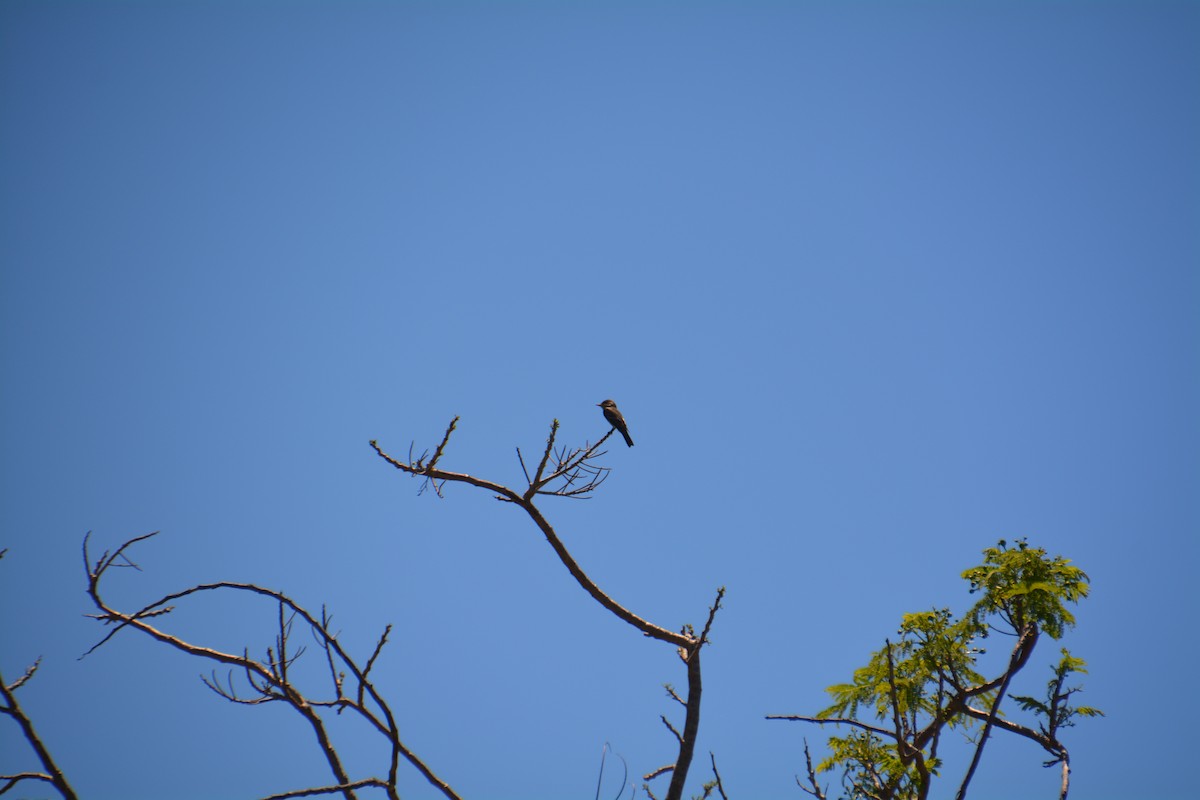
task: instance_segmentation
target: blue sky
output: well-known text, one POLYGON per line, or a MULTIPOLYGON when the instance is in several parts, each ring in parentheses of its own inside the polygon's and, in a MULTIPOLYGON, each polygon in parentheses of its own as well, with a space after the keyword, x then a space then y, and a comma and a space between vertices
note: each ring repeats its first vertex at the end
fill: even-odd
MULTIPOLYGON (((1084 700, 1109 714, 1068 732, 1078 798, 1183 797, 1193 734, 1174 689, 1198 656, 1189 625, 1200 516, 1200 5, 1168 2, 858 3, 428 3, 14 2, 0 4, 0 493, 0 668, 10 680, 40 654, 44 666, 20 696, 78 791, 90 797, 254 797, 326 781, 310 731, 285 710, 224 705, 196 679, 210 667, 127 634, 78 662, 103 631, 89 619, 78 547, 89 529, 98 548, 162 529, 110 588, 129 608, 183 585, 219 579, 255 581, 337 614, 345 640, 365 657, 385 624, 396 629, 377 671, 412 748, 466 797, 591 797, 605 741, 640 774, 672 760, 672 742, 657 716, 675 712, 660 685, 685 683, 676 656, 601 610, 575 585, 529 522, 481 492, 454 486, 438 501, 373 456, 370 438, 397 455, 434 446, 454 414, 462 419, 443 466, 516 484, 515 446, 536 451, 555 417, 572 445, 605 433, 597 402, 617 399, 638 446, 609 450, 613 475, 593 500, 542 504, 577 559, 619 602, 668 629, 702 621, 718 585, 729 587, 706 658, 700 753, 715 752, 731 797, 798 797, 802 736, 818 743, 820 731, 762 719, 766 713, 811 713, 913 610, 970 604, 960 573, 1000 537, 1020 537, 1073 559, 1094 581, 1066 644, 1090 664, 1084 700)), ((1054 797, 1057 777, 1031 745, 995 739, 972 798, 1054 797)), ((231 650, 270 644, 272 608, 219 602, 178 613, 174 628, 231 650)), ((358 776, 384 769, 368 732, 349 724, 335 731, 358 776)), ((1015 691, 1037 693, 1058 647, 1046 640, 1015 691)), ((0 770, 28 767, 11 724, 2 725, 0 770)), ((406 798, 435 796, 411 770, 400 786, 406 798)), ((962 758, 938 791, 952 797, 962 758)))

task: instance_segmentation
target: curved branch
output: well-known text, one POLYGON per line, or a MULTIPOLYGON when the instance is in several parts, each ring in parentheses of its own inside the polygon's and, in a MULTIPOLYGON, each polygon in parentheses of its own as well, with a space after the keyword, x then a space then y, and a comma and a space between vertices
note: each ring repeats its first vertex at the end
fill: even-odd
MULTIPOLYGON (((1062 744, 1032 729, 1014 722, 1004 717, 996 716, 993 721, 993 727, 1027 738, 1036 743, 1053 755, 1060 756, 1062 751, 1062 744)), ((980 721, 986 721, 990 715, 990 711, 969 706, 964 706, 962 710, 965 715, 980 721)))
MULTIPOLYGON (((41 663, 40 656, 25 671, 22 676, 11 683, 7 683, 0 673, 0 715, 12 717, 15 721, 46 772, 26 772, 0 775, 0 781, 4 782, 0 789, 0 795, 5 794, 23 781, 42 781, 52 784, 65 800, 76 800, 76 794, 35 729, 31 720, 22 708, 15 692, 26 684, 36 673, 41 663)), ((7 550, 0 550, 0 559, 7 550)))
POLYGON ((642 618, 620 605, 596 585, 586 574, 574 559, 558 537, 553 528, 532 503, 522 500, 517 503, 530 517, 539 528, 561 561, 582 588, 599 603, 619 618, 643 632, 647 636, 667 642, 678 647, 691 648, 696 640, 691 637, 658 626, 642 618))
POLYGON ((693 638, 656 625, 640 617, 619 604, 596 585, 587 575, 573 558, 552 527, 534 504, 531 497, 526 497, 503 485, 463 473, 457 473, 418 465, 406 464, 392 457, 382 450, 376 441, 372 440, 370 445, 378 455, 394 467, 404 472, 437 480, 465 483, 492 492, 500 499, 514 504, 524 510, 541 531, 565 567, 585 591, 610 612, 650 637, 664 641, 679 647, 690 648, 694 642, 693 638))
POLYGON ((51 783, 66 800, 76 800, 76 794, 55 762, 49 751, 35 729, 31 720, 21 707, 15 695, 15 690, 27 680, 36 668, 36 661, 34 666, 27 670, 24 676, 13 684, 6 684, 0 674, 0 697, 4 702, 4 706, 0 706, 0 714, 12 717, 21 729, 26 740, 34 751, 46 772, 42 773, 25 772, 12 775, 0 775, 0 779, 7 782, 0 790, 1 795, 25 780, 39 780, 51 783))
MULTIPOLYGON (((546 475, 560 424, 554 420, 543 453, 531 477, 519 449, 517 454, 529 485, 522 494, 503 485, 463 473, 450 472, 436 468, 436 458, 427 464, 422 460, 403 462, 385 453, 374 439, 369 443, 377 455, 398 470, 434 482, 460 482, 490 491, 499 499, 520 507, 536 525, 573 578, 593 599, 619 619, 636 628, 646 636, 674 645, 687 665, 688 691, 683 732, 678 732, 663 716, 663 721, 678 740, 679 753, 675 763, 646 777, 647 781, 669 768, 673 774, 665 800, 680 800, 693 757, 698 734, 702 691, 700 652, 707 640, 714 618, 725 592, 724 586, 719 590, 700 635, 688 624, 679 633, 654 624, 621 605, 598 586, 578 564, 534 502, 538 494, 578 497, 597 487, 606 474, 606 468, 589 463, 615 428, 593 445, 568 452, 565 448, 556 453, 557 464, 546 475), (561 478, 566 485, 557 491, 543 491, 548 484, 561 478)), ((453 422, 437 452, 442 452, 453 427, 453 422)))
POLYGON ((386 789, 390 786, 385 782, 376 778, 368 778, 348 784, 297 790, 271 795, 261 800, 289 800, 293 798, 304 797, 322 794, 328 794, 369 787, 386 789))
POLYGON ((957 793, 956 800, 964 800, 969 785, 975 773, 991 731, 999 717, 999 707, 1015 674, 1026 664, 1037 642, 1038 632, 1037 626, 1032 623, 1024 627, 1010 657, 1009 667, 1001 677, 1001 682, 984 723, 984 727, 970 764, 957 793))
POLYGON ((53 778, 49 775, 42 773, 27 772, 9 775, 9 774, 0 775, 0 780, 5 782, 0 788, 0 795, 5 794, 24 780, 33 780, 54 783, 53 778))
POLYGON ((895 739, 895 732, 891 731, 850 718, 826 718, 795 715, 765 715, 767 720, 799 721, 822 725, 827 724, 843 724, 858 728, 889 739, 895 739))
MULTIPOLYGON (((321 792, 339 791, 349 799, 362 782, 351 782, 316 710, 322 707, 352 708, 391 743, 388 794, 394 798, 399 760, 403 757, 448 798, 459 800, 458 795, 400 740, 397 723, 386 701, 366 676, 386 638, 386 632, 372 654, 367 669, 359 668, 328 628, 329 616, 323 611, 320 623, 305 609, 281 592, 251 584, 224 581, 197 585, 167 595, 130 614, 109 607, 100 596, 99 584, 107 570, 128 547, 146 536, 127 542, 110 556, 107 552, 91 566, 86 537, 84 543, 84 561, 88 568, 88 594, 101 613, 93 616, 106 623, 116 623, 117 627, 87 653, 106 643, 121 627, 132 627, 185 653, 242 668, 254 688, 264 695, 271 686, 310 723, 337 783, 335 787, 321 792), (144 620, 160 615, 169 604, 202 592, 214 592, 222 589, 246 592, 273 599, 283 608, 306 622, 326 652, 332 674, 334 654, 359 684, 358 696, 362 699, 364 690, 384 719, 360 702, 356 703, 343 696, 340 679, 335 678, 336 701, 312 702, 293 687, 281 668, 266 666, 250 658, 248 654, 236 655, 193 644, 156 628, 144 620)), ((288 624, 281 624, 280 636, 286 640, 288 624)))

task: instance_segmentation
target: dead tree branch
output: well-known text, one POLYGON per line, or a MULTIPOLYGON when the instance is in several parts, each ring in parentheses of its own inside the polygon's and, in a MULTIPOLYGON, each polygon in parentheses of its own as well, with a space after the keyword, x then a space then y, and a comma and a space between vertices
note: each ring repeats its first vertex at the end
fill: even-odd
MULTIPOLYGON (((76 794, 57 765, 26 712, 22 708, 15 693, 34 677, 41 664, 40 656, 15 681, 7 683, 0 672, 0 715, 11 717, 17 724, 42 766, 44 772, 23 772, 8 774, 0 774, 0 796, 26 781, 37 781, 49 783, 67 800, 76 800, 76 794)), ((7 547, 0 550, 0 560, 8 553, 7 547)))
POLYGON ((670 771, 673 777, 665 800, 680 800, 698 737, 702 688, 699 652, 708 641, 708 636, 725 591, 721 587, 699 637, 689 624, 678 633, 650 622, 621 605, 595 583, 575 560, 535 503, 539 495, 583 499, 596 490, 608 476, 611 469, 596 463, 606 452, 600 448, 616 428, 611 429, 595 443, 576 448, 555 447, 560 428, 558 420, 553 421, 544 449, 532 474, 519 448, 516 453, 527 485, 520 492, 494 481, 439 468, 438 462, 458 421, 457 416, 448 427, 434 458, 427 462, 422 458, 405 462, 388 455, 374 439, 369 444, 379 457, 401 472, 439 484, 457 482, 483 489, 524 511, 540 531, 559 559, 579 585, 604 608, 645 635, 675 646, 687 667, 688 689, 686 702, 669 689, 671 696, 686 708, 683 732, 678 731, 664 716, 663 721, 677 739, 679 751, 676 761, 645 776, 646 781, 670 771))
MULTIPOLYGON (((563 564, 584 590, 609 611, 648 636, 685 648, 692 646, 693 639, 647 621, 619 604, 591 580, 571 555, 553 528, 533 502, 533 497, 542 492, 539 486, 544 485, 562 472, 558 470, 550 476, 531 483, 524 495, 498 483, 466 474, 446 471, 419 462, 404 463, 386 454, 373 439, 369 444, 380 457, 397 469, 410 474, 445 482, 459 482, 478 487, 496 495, 498 499, 511 503, 523 510, 540 530, 563 564)), ((580 463, 597 455, 596 450, 605 439, 601 439, 568 463, 580 463)), ((554 438, 558 426, 553 426, 550 439, 554 438)))
POLYGON ((723 800, 729 800, 725 792, 720 774, 717 767, 714 754, 710 751, 710 759, 712 770, 714 775, 714 779, 710 784, 706 784, 705 796, 707 797, 711 792, 711 788, 715 787, 718 791, 723 800))
POLYGON ((816 773, 813 766, 810 752, 807 741, 805 738, 804 743, 804 750, 806 770, 806 774, 808 781, 807 786, 801 782, 798 776, 795 778, 797 783, 804 792, 811 795, 818 800, 826 800, 826 790, 822 790, 817 780, 816 773))
POLYGON ((22 733, 41 763, 44 772, 24 772, 9 774, 0 774, 0 795, 4 794, 15 787, 23 781, 39 781, 50 783, 67 800, 76 800, 76 794, 55 762, 46 746, 35 729, 32 722, 21 706, 16 696, 16 691, 32 678, 40 665, 40 657, 27 668, 21 677, 8 684, 0 673, 0 714, 11 717, 21 729, 22 733))
POLYGON ((252 705, 269 702, 284 702, 309 723, 336 783, 329 786, 308 788, 272 795, 273 799, 340 793, 347 800, 354 800, 357 788, 382 788, 391 800, 398 800, 397 784, 399 763, 404 759, 447 798, 459 800, 458 795, 402 742, 392 709, 368 676, 388 638, 389 625, 363 667, 343 648, 331 626, 332 617, 323 609, 319 620, 284 593, 247 583, 223 582, 200 584, 166 595, 133 612, 121 611, 109 605, 101 593, 101 582, 111 567, 132 565, 126 554, 133 545, 154 537, 156 533, 128 540, 112 553, 106 552, 93 562, 89 553, 89 537, 84 538, 83 552, 88 594, 99 613, 90 616, 114 628, 86 653, 83 658, 112 639, 118 631, 129 627, 191 656, 218 662, 231 668, 225 686, 220 685, 215 674, 201 678, 208 687, 231 702, 252 705), (277 605, 275 646, 267 648, 265 660, 253 659, 245 649, 240 655, 194 644, 149 624, 148 620, 168 613, 176 602, 193 600, 208 593, 242 593, 270 599, 277 605), (350 779, 331 740, 321 711, 352 712, 385 738, 391 748, 387 778, 350 779), (316 699, 295 683, 290 670, 305 648, 291 649, 292 629, 298 620, 306 626, 325 655, 334 692, 331 699, 316 699), (240 698, 231 677, 236 670, 242 673, 254 697, 240 698), (353 698, 346 696, 343 684, 348 675, 354 688, 353 698))

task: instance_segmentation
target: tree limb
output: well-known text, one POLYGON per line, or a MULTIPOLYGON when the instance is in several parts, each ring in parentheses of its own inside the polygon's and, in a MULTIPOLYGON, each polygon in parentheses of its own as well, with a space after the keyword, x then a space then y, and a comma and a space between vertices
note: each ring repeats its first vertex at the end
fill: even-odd
POLYGON ((268 699, 285 701, 309 723, 336 782, 333 786, 294 791, 280 796, 338 793, 351 800, 356 789, 371 786, 384 787, 391 800, 397 800, 397 772, 400 759, 405 759, 450 800, 459 800, 458 795, 400 740, 397 723, 388 704, 367 676, 387 639, 388 627, 364 668, 360 668, 329 629, 330 617, 323 607, 320 621, 284 593, 251 584, 224 581, 197 585, 166 595, 134 612, 122 612, 106 604, 99 587, 106 572, 135 543, 150 538, 152 534, 127 541, 111 555, 107 552, 93 563, 88 552, 88 537, 84 539, 83 554, 88 576, 87 593, 100 613, 92 616, 101 621, 116 627, 84 654, 84 658, 108 641, 120 630, 128 626, 189 655, 223 663, 244 671, 248 682, 260 696, 258 701, 239 701, 230 681, 229 690, 202 678, 209 687, 229 700, 254 704, 268 699), (267 663, 256 662, 246 651, 239 655, 197 645, 168 633, 146 622, 172 603, 205 593, 225 591, 243 592, 275 600, 278 607, 276 647, 267 649, 267 663), (388 780, 350 781, 318 710, 322 708, 351 709, 388 740, 391 750, 388 780), (325 651, 336 698, 327 702, 308 698, 291 680, 287 667, 304 648, 289 657, 287 642, 294 619, 302 619, 325 651), (357 700, 347 699, 342 690, 343 674, 338 674, 337 663, 357 681, 357 700))
POLYGON ((21 706, 14 692, 30 679, 40 664, 40 658, 24 672, 22 677, 8 685, 0 674, 0 699, 4 700, 0 708, 0 713, 14 719, 42 765, 45 773, 25 772, 8 775, 0 775, 0 780, 7 782, 0 789, 0 794, 4 794, 22 781, 29 780, 36 780, 48 782, 67 800, 76 800, 76 795, 34 727, 32 722, 21 706))

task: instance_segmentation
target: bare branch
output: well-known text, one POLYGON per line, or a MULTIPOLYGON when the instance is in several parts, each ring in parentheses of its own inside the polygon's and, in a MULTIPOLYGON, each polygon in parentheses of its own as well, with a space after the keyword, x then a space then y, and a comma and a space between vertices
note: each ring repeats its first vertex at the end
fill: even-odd
POLYGON ((553 451, 555 441, 559 427, 559 423, 558 419, 553 419, 550 430, 542 457, 538 465, 534 478, 530 483, 527 491, 524 496, 528 501, 538 490, 543 485, 543 477, 547 463, 553 451))
POLYGON ((322 605, 319 630, 313 630, 312 635, 322 647, 325 652, 331 680, 334 686, 337 698, 341 699, 343 695, 343 688, 345 673, 339 673, 335 665, 333 652, 329 644, 330 640, 337 638, 335 634, 330 633, 329 627, 333 617, 327 613, 326 607, 322 605))
POLYGON ((723 788, 722 780, 715 761, 715 756, 710 750, 710 759, 716 787, 724 800, 729 800, 723 788))
POLYGON ((435 468, 442 456, 450 438, 457 425, 460 418, 456 415, 448 426, 441 441, 436 449, 433 457, 428 466, 429 470, 435 468))
POLYGON ((25 671, 22 676, 12 683, 7 686, 8 692, 14 692, 32 678, 40 666, 42 658, 40 655, 25 671))
POLYGON ((771 720, 798 721, 822 725, 827 724, 843 724, 859 728, 890 739, 894 737, 894 732, 867 724, 853 718, 826 718, 795 715, 766 715, 765 719, 771 720))
POLYGON ((683 741, 683 736, 679 732, 664 715, 660 715, 660 718, 665 727, 673 734, 678 743, 682 745, 683 741))
MULTIPOLYGON (((993 721, 993 726, 1000 729, 1026 738, 1040 745, 1051 754, 1056 756, 1056 761, 1049 762, 1048 766, 1058 763, 1057 757, 1061 756, 1064 749, 1060 742, 1040 732, 1014 722, 1002 716, 997 716, 993 721)), ((990 715, 991 711, 968 706, 964 706, 962 710, 965 715, 980 721, 986 721, 990 715)))
POLYGON ((106 570, 115 563, 118 558, 124 558, 125 563, 117 566, 127 566, 141 570, 136 564, 124 556, 124 552, 134 545, 159 535, 160 531, 156 531, 133 538, 127 541, 115 552, 110 555, 106 550, 97 562, 95 570, 90 570, 88 562, 88 543, 91 533, 90 531, 84 536, 83 549, 85 567, 88 571, 102 574, 106 570))
POLYGON ((656 625, 636 615, 619 604, 605 593, 588 577, 566 549, 554 530, 533 503, 520 503, 522 507, 539 528, 564 565, 580 585, 599 603, 621 619, 640 630, 646 635, 682 647, 689 647, 694 643, 692 639, 656 625))
POLYGON ((33 780, 49 782, 53 782, 52 778, 48 775, 42 773, 26 772, 9 775, 0 775, 0 781, 5 781, 6 783, 0 787, 0 795, 5 794, 23 780, 33 780))
POLYGON ((523 458, 520 447, 516 447, 515 450, 527 484, 531 486, 534 482, 530 475, 523 458))
MULTIPOLYGON (((16 695, 17 690, 21 688, 35 675, 41 664, 40 655, 24 672, 21 676, 10 684, 0 675, 0 715, 11 717, 17 724, 26 740, 32 748, 45 772, 24 772, 0 775, 0 780, 5 782, 0 788, 0 796, 25 781, 41 781, 50 783, 67 800, 76 800, 76 794, 35 729, 31 720, 22 707, 16 695)), ((6 548, 0 550, 0 559, 8 552, 6 548)))
POLYGON ((889 699, 892 710, 894 727, 894 736, 897 746, 897 754, 902 765, 907 766, 913 759, 916 754, 907 739, 907 727, 903 722, 900 712, 900 707, 895 678, 895 669, 891 642, 885 638, 885 645, 888 668, 888 684, 889 699))
MULTIPOLYGON (((368 675, 373 667, 375 662, 388 640, 389 635, 392 629, 392 625, 388 624, 377 643, 362 672, 364 678, 368 675)), ((362 705, 364 701, 364 683, 360 681, 357 700, 358 704, 362 705)))
POLYGON ((623 756, 613 750, 609 742, 605 742, 602 748, 601 759, 601 764, 597 784, 595 796, 597 800, 600 798, 600 792, 604 774, 607 752, 612 752, 621 761, 623 768, 623 774, 620 782, 621 790, 617 795, 618 799, 623 793, 628 780, 629 769, 628 764, 623 756))
POLYGON ((227 671, 226 686, 221 686, 214 669, 209 676, 200 675, 200 679, 205 686, 224 699, 237 704, 250 705, 256 705, 282 698, 262 695, 253 699, 243 699, 237 693, 232 680, 232 670, 227 671))
POLYGON ((716 614, 721 607, 721 602, 726 592, 726 588, 722 585, 717 592, 716 598, 713 604, 710 608, 708 617, 700 636, 698 646, 702 645, 708 642, 708 636, 716 614))
POLYGON ((500 499, 515 504, 527 513, 541 531, 564 565, 584 590, 613 614, 642 631, 645 635, 665 641, 680 647, 690 648, 694 639, 653 624, 623 607, 601 590, 586 574, 566 549, 552 527, 533 503, 509 488, 497 483, 469 475, 425 468, 419 470, 411 465, 406 465, 385 453, 373 439, 370 444, 379 456, 399 470, 413 474, 421 474, 441 480, 466 483, 494 493, 500 499))
POLYGON ((279 655, 278 676, 281 684, 288 685, 288 678, 287 674, 288 664, 286 651, 287 641, 291 626, 291 621, 286 619, 284 603, 278 601, 278 634, 276 639, 279 655))
POLYGON ((806 739, 804 739, 804 749, 806 768, 806 772, 809 784, 808 787, 801 783, 797 776, 796 781, 803 791, 811 795, 819 800, 826 800, 825 792, 821 788, 817 780, 815 771, 813 767, 810 750, 806 739))
POLYGON ((374 439, 369 443, 377 454, 394 467, 410 474, 420 474, 432 480, 463 482, 491 492, 499 499, 518 506, 530 517, 577 583, 603 607, 620 619, 640 630, 645 635, 674 645, 687 665, 688 691, 686 702, 667 687, 673 699, 685 706, 686 714, 682 734, 663 716, 662 721, 675 736, 680 748, 666 800, 680 800, 698 735, 702 689, 699 652, 705 644, 725 592, 724 586, 720 588, 699 637, 688 624, 678 633, 654 624, 623 607, 601 589, 580 567, 534 502, 538 494, 566 497, 583 497, 601 484, 609 470, 590 461, 602 453, 600 449, 615 429, 611 429, 594 444, 573 450, 554 450, 559 424, 556 419, 552 424, 546 445, 532 478, 519 448, 518 458, 529 486, 520 494, 504 485, 466 474, 449 472, 421 462, 405 464, 385 453, 374 439))
POLYGON ((444 471, 427 466, 420 462, 413 464, 406 464, 394 458, 382 451, 375 440, 371 440, 369 444, 379 456, 396 468, 409 474, 434 478, 438 480, 461 482, 476 486, 498 495, 500 499, 519 504, 521 497, 508 488, 490 481, 479 479, 469 475, 444 471))
POLYGON ((662 775, 675 770, 675 765, 671 764, 669 765, 665 765, 643 776, 643 780, 649 781, 662 775))
MULTIPOLYGON (((457 794, 400 741, 397 725, 388 704, 367 678, 368 669, 360 669, 329 630, 331 617, 323 607, 320 621, 283 593, 251 584, 224 582, 196 585, 163 597, 133 613, 121 612, 107 605, 100 594, 100 583, 105 571, 131 546, 129 541, 111 555, 106 554, 91 568, 85 541, 85 562, 88 566, 88 593, 100 613, 96 618, 117 624, 117 628, 130 627, 190 655, 223 663, 244 670, 249 684, 260 696, 257 700, 240 700, 230 681, 228 690, 213 679, 202 679, 208 687, 227 699, 249 705, 270 700, 284 700, 310 724, 336 782, 333 786, 301 791, 310 794, 339 792, 351 800, 357 786, 380 786, 386 788, 390 797, 396 798, 397 771, 400 758, 405 759, 448 798, 458 800, 457 794), (146 619, 169 604, 203 593, 219 591, 245 592, 274 600, 278 606, 276 648, 268 648, 266 664, 256 661, 245 652, 239 655, 193 644, 149 625, 146 619), (354 782, 350 780, 332 743, 318 710, 324 708, 351 709, 387 739, 391 746, 388 782, 354 782), (304 649, 289 656, 287 642, 296 619, 302 620, 325 650, 337 694, 334 700, 322 701, 309 699, 291 681, 287 668, 304 649), (344 697, 337 668, 340 662, 358 684, 359 703, 351 702, 344 697)), ((368 663, 372 666, 387 637, 386 631, 368 663)), ((112 637, 113 631, 88 652, 93 651, 112 637)))
POLYGON ((694 753, 699 730, 702 690, 700 659, 702 644, 701 640, 693 640, 694 644, 688 650, 687 666, 688 692, 684 728, 680 743, 679 754, 675 764, 676 768, 667 794, 667 800, 680 800, 683 795, 684 786, 694 753))
POLYGON ((377 778, 369 778, 347 784, 297 790, 271 795, 261 800, 288 800, 292 798, 351 791, 361 788, 373 787, 387 789, 391 788, 386 782, 377 778))
POLYGON ((595 465, 592 460, 608 454, 600 448, 615 429, 611 429, 608 433, 601 437, 596 443, 569 451, 565 448, 560 448, 556 453, 556 465, 553 472, 532 485, 525 496, 530 501, 535 493, 560 497, 581 498, 588 496, 606 480, 611 468, 595 465), (561 479, 562 485, 557 488, 548 490, 543 487, 561 479))
POLYGON ((41 763, 44 773, 25 772, 8 775, 0 775, 0 780, 7 782, 0 789, 0 794, 7 792, 23 781, 30 780, 44 781, 52 784, 65 800, 76 800, 76 794, 55 762, 15 695, 15 691, 32 677, 40 661, 40 657, 23 675, 12 684, 6 684, 0 674, 0 700, 4 701, 0 708, 0 714, 11 717, 21 729, 22 733, 41 763))

